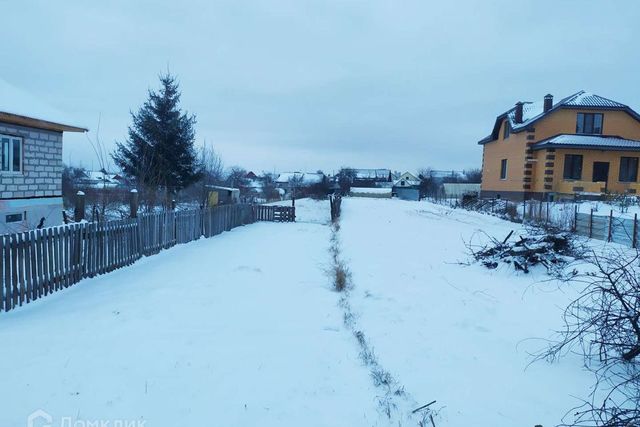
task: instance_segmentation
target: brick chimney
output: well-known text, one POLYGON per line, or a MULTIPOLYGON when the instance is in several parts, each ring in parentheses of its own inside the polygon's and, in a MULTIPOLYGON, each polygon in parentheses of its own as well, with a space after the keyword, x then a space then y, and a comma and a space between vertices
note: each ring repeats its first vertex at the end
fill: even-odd
POLYGON ((544 106, 543 110, 545 113, 549 111, 552 108, 553 104, 553 95, 549 94, 546 94, 544 98, 544 106))
POLYGON ((515 105, 515 115, 514 120, 516 124, 522 123, 523 121, 523 103, 518 101, 515 105))

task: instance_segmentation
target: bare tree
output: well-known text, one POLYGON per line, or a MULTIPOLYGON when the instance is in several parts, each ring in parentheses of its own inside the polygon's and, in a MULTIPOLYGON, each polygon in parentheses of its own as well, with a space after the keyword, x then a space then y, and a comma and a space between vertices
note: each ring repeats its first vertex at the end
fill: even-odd
MULTIPOLYGON (((200 151, 199 161, 200 165, 201 175, 200 179, 195 183, 193 187, 198 203, 202 206, 207 205, 208 194, 209 192, 207 187, 211 185, 221 185, 224 181, 224 166, 221 158, 217 153, 212 145, 205 142, 200 151)), ((187 189, 184 193, 191 193, 191 189, 187 189)))
POLYGON ((568 305, 564 313, 565 328, 560 332, 560 339, 538 357, 554 360, 570 352, 579 352, 584 358, 585 366, 595 374, 595 384, 583 405, 573 410, 573 419, 565 422, 567 426, 596 427, 628 427, 640 425, 640 374, 638 357, 640 353, 640 254, 636 253, 631 256, 626 252, 613 250, 605 255, 594 254, 589 258, 593 268, 589 271, 570 278, 572 283, 583 284, 583 288, 578 297, 568 305))
POLYGON ((353 168, 347 167, 342 167, 337 175, 337 182, 340 189, 340 194, 344 195, 348 194, 356 176, 356 172, 353 168))
POLYGON ((276 200, 280 200, 280 194, 277 188, 276 182, 276 178, 273 174, 269 173, 265 173, 262 177, 262 193, 264 198, 267 202, 276 200))

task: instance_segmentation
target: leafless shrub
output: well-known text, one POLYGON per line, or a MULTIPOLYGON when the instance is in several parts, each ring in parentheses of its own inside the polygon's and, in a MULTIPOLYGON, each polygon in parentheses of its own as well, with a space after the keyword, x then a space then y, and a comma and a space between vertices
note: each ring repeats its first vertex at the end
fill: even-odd
POLYGON ((614 250, 604 255, 592 255, 589 259, 592 270, 573 277, 572 282, 585 285, 578 297, 569 304, 564 313, 565 328, 559 332, 559 340, 539 355, 538 359, 554 360, 570 352, 577 352, 584 357, 585 366, 595 374, 595 384, 584 404, 573 409, 573 419, 565 422, 565 426, 596 427, 631 427, 640 425, 640 365, 638 359, 640 352, 640 255, 614 250))
POLYGON ((334 267, 334 272, 335 276, 334 285, 335 290, 339 292, 346 290, 349 284, 350 277, 350 273, 348 269, 343 262, 339 261, 334 267))
POLYGON ((371 371, 371 375, 375 386, 378 387, 382 386, 389 387, 394 381, 390 373, 378 367, 377 367, 371 371))

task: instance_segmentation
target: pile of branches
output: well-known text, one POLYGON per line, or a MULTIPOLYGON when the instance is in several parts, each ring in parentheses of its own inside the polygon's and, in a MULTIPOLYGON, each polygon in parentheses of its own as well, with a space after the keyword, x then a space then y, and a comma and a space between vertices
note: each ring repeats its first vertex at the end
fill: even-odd
POLYGON ((502 262, 513 265, 516 270, 528 273, 531 267, 540 264, 547 268, 547 271, 555 271, 566 264, 571 258, 576 256, 576 249, 572 235, 568 233, 544 233, 521 236, 517 239, 511 239, 514 232, 512 231, 502 240, 498 240, 493 237, 489 236, 489 242, 482 246, 466 245, 476 262, 480 262, 489 269, 494 269, 502 262))

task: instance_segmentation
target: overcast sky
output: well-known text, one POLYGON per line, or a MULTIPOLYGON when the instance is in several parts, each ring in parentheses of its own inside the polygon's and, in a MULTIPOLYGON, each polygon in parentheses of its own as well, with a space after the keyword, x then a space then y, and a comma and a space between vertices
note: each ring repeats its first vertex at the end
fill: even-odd
MULTIPOLYGON (((71 123, 89 126, 93 139, 101 116, 100 137, 109 148, 126 138, 130 110, 135 110, 145 101, 147 89, 158 87, 158 74, 169 68, 180 80, 183 108, 197 115, 197 143, 212 142, 227 166, 238 165, 255 171, 318 170, 333 171, 341 166, 386 168, 412 171, 425 166, 444 169, 480 167, 481 151, 476 142, 490 132, 495 117, 519 100, 539 100, 549 91, 558 99, 582 89, 640 108, 639 1, 415 1, 242 1, 132 0, 91 2, 75 0, 0 0, 3 19, 0 25, 0 78, 62 111, 71 123)), ((64 162, 92 167, 98 165, 85 136, 65 135, 64 162)))

